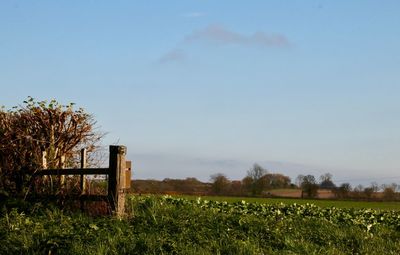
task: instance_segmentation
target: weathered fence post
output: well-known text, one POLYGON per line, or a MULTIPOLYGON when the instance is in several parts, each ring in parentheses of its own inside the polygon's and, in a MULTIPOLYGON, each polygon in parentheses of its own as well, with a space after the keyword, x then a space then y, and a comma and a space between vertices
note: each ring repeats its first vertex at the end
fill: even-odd
POLYGON ((115 146, 111 145, 110 148, 109 169, 108 192, 108 198, 110 202, 111 208, 119 217, 124 213, 125 209, 125 196, 123 188, 123 184, 121 184, 125 182, 125 164, 126 146, 115 146))
MULTIPOLYGON (((81 157, 80 168, 83 169, 87 167, 87 150, 85 149, 81 149, 81 157)), ((81 174, 80 177, 80 185, 81 193, 83 194, 85 193, 86 185, 84 174, 81 174)))
MULTIPOLYGON (((83 149, 81 149, 81 160, 80 165, 81 169, 83 169, 87 167, 87 152, 85 148, 83 149)), ((80 185, 81 195, 82 196, 83 195, 85 194, 86 186, 85 178, 83 174, 81 174, 80 177, 80 185)), ((84 200, 81 198, 80 201, 80 207, 83 212, 84 210, 84 200)))

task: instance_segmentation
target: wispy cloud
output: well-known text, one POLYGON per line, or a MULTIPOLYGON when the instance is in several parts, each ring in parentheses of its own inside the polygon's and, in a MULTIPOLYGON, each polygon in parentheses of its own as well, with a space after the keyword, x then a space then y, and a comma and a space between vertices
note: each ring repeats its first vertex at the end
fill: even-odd
POLYGON ((184 60, 185 58, 185 54, 183 50, 177 49, 173 49, 165 54, 160 58, 158 62, 161 64, 172 62, 179 62, 184 60))
POLYGON ((184 13, 182 16, 186 18, 198 18, 206 16, 207 14, 203 12, 187 12, 189 13, 184 13))
MULTIPOLYGON (((161 56, 158 62, 161 64, 172 62, 178 62, 183 60, 186 58, 186 54, 183 49, 187 45, 195 43, 208 42, 214 43, 222 45, 227 45, 231 44, 238 45, 245 47, 277 48, 284 48, 292 45, 285 35, 279 34, 271 34, 261 31, 255 32, 249 35, 242 34, 228 29, 220 25, 209 25, 203 29, 194 31, 183 38, 183 40, 178 44, 181 49, 174 49, 161 56)), ((198 15, 202 13, 192 13, 192 15, 198 15)))
POLYGON ((195 31, 189 35, 185 37, 184 42, 188 43, 192 42, 201 41, 207 41, 219 43, 224 44, 236 44, 246 46, 252 46, 275 47, 285 47, 290 44, 288 40, 284 35, 278 34, 268 34, 262 31, 256 32, 251 35, 246 35, 235 32, 225 28, 225 27, 218 25, 210 25, 203 29, 195 31))

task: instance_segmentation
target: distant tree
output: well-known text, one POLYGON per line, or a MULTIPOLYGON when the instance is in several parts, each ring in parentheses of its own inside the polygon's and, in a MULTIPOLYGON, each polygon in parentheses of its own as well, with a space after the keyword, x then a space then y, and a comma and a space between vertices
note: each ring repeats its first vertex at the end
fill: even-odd
POLYGON ((210 180, 211 178, 212 186, 212 190, 214 194, 221 194, 225 193, 229 190, 231 182, 229 180, 225 175, 221 173, 216 173, 218 174, 211 175, 210 180))
POLYGON ((364 188, 363 192, 365 197, 369 199, 372 198, 373 192, 374 194, 374 189, 371 187, 368 187, 364 188))
POLYGON ((291 180, 289 177, 282 174, 277 174, 267 174, 268 177, 269 175, 269 184, 268 184, 270 188, 275 189, 282 188, 286 188, 290 187, 291 181, 291 180))
POLYGON ((344 183, 342 184, 341 184, 340 188, 342 191, 344 195, 348 196, 349 192, 351 192, 352 188, 350 184, 348 183, 344 183))
POLYGON ((356 192, 362 192, 364 189, 363 185, 360 184, 358 185, 355 187, 354 187, 353 191, 356 192))
POLYGON ((332 176, 333 178, 332 174, 328 173, 326 173, 320 176, 320 182, 328 181, 332 181, 332 176))
POLYGON ((383 198, 387 200, 394 200, 396 197, 396 191, 398 187, 399 186, 395 183, 391 183, 393 184, 386 184, 382 185, 383 194, 383 198))
POLYGON ((268 171, 259 165, 254 163, 253 167, 248 170, 246 178, 248 177, 247 182, 251 181, 250 188, 252 195, 260 195, 267 185, 266 178, 262 177, 268 173, 268 171))
POLYGON ((319 187, 313 175, 309 175, 303 176, 305 175, 300 175, 296 178, 299 183, 302 190, 302 195, 303 193, 305 194, 309 197, 316 197, 318 193, 318 189, 319 187))
POLYGON ((247 176, 246 177, 242 179, 241 184, 242 182, 242 188, 243 188, 245 192, 250 193, 252 192, 253 183, 253 179, 251 177, 247 176))
POLYGON ((358 198, 362 198, 363 197, 364 189, 363 185, 359 184, 361 185, 356 185, 358 186, 354 187, 353 192, 354 196, 358 198))
POLYGON ((230 189, 229 194, 230 195, 243 195, 243 186, 242 181, 238 180, 233 180, 235 181, 231 181, 230 189))
POLYGON ((351 192, 352 188, 350 184, 348 183, 344 183, 339 186, 339 187, 334 190, 336 197, 341 198, 345 198, 349 197, 349 193, 351 192))
POLYGON ((372 182, 369 187, 364 188, 364 192, 363 190, 364 195, 367 199, 371 199, 372 198, 374 193, 378 192, 379 188, 378 184, 376 182, 372 182))
POLYGON ((263 176, 269 172, 267 170, 256 163, 255 163, 252 168, 250 168, 247 172, 247 176, 252 178, 253 180, 257 180, 261 178, 263 176))
POLYGON ((379 186, 377 182, 372 182, 370 185, 370 186, 374 193, 379 191, 379 186))
POLYGON ((295 180, 295 183, 297 187, 301 188, 302 182, 303 184, 304 175, 301 174, 297 176, 295 180))
POLYGON ((332 189, 336 188, 336 185, 333 183, 332 178, 332 174, 328 173, 326 173, 320 176, 320 183, 319 185, 321 189, 332 189))
MULTIPOLYGON (((182 184, 178 185, 181 187, 180 193, 181 192, 184 194, 189 194, 195 192, 199 184, 200 186, 201 184, 201 182, 195 178, 193 177, 188 177, 186 178, 180 182, 182 184)), ((176 187, 177 190, 180 190, 178 189, 180 188, 176 187)))
POLYGON ((259 180, 263 182, 262 184, 264 187, 264 189, 272 189, 285 188, 290 187, 291 181, 289 177, 282 174, 276 173, 268 173, 264 175, 259 180))
POLYGON ((263 193, 263 191, 267 190, 272 188, 273 176, 270 174, 265 174, 254 183, 253 188, 253 194, 255 195, 259 195, 263 193))

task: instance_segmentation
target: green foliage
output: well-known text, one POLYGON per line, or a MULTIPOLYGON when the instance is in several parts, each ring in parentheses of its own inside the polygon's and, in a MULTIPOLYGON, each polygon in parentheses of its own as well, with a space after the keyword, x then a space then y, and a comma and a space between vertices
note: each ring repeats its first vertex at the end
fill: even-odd
POLYGON ((19 210, 4 211, 0 219, 0 254, 400 254, 400 212, 329 208, 321 208, 311 204, 302 205, 262 204, 242 202, 230 203, 198 199, 192 200, 171 197, 131 196, 127 202, 129 209, 128 217, 120 220, 115 218, 93 218, 78 214, 67 213, 56 209, 48 209, 39 206, 34 210, 23 212, 19 210))
MULTIPOLYGON (((368 201, 346 200, 339 200, 317 199, 309 199, 287 198, 274 198, 252 197, 213 196, 202 196, 202 198, 207 200, 222 201, 226 201, 232 203, 236 202, 245 201, 249 203, 259 203, 278 204, 282 203, 287 204, 314 204, 320 207, 333 207, 349 209, 351 208, 358 209, 366 209, 366 208, 378 210, 393 210, 400 211, 400 202, 388 201, 383 202, 381 201, 368 201)), ((194 200, 198 198, 198 196, 182 195, 176 197, 194 200)))

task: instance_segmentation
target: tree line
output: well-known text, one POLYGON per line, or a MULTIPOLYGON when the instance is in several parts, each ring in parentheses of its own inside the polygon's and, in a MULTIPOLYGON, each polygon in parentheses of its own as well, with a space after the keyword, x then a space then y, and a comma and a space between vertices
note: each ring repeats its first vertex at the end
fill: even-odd
POLYGON ((291 179, 289 177, 279 173, 269 173, 268 170, 256 163, 247 171, 247 175, 241 180, 231 181, 227 178, 225 174, 219 173, 212 175, 210 178, 212 184, 211 188, 213 194, 220 195, 243 195, 260 196, 269 190, 274 189, 289 188, 293 188, 296 186, 291 183, 291 179))
POLYGON ((218 173, 211 175, 209 182, 202 182, 193 177, 184 179, 175 179, 167 178, 163 180, 132 180, 131 191, 135 193, 147 193, 166 194, 213 195, 236 196, 255 196, 261 197, 284 196, 284 192, 296 191, 292 194, 300 194, 296 197, 311 198, 321 198, 320 194, 324 192, 330 194, 329 198, 344 199, 369 200, 400 200, 398 190, 399 186, 396 183, 379 185, 374 182, 369 186, 358 185, 353 188, 350 183, 344 183, 337 185, 333 182, 333 178, 332 174, 328 173, 323 174, 318 178, 312 175, 298 175, 292 183, 290 177, 280 173, 272 173, 258 164, 254 164, 246 173, 246 176, 240 180, 230 180, 224 173, 218 173))
POLYGON ((317 198, 320 190, 327 190, 331 192, 333 197, 340 199, 354 199, 375 200, 379 199, 390 200, 400 200, 400 196, 398 193, 399 186, 395 183, 378 185, 375 181, 371 185, 366 187, 359 185, 353 188, 350 183, 343 183, 338 186, 334 183, 332 174, 328 173, 323 174, 319 177, 319 181, 312 175, 298 175, 293 184, 289 177, 278 173, 269 173, 268 170, 255 163, 247 172, 247 174, 242 180, 231 181, 224 174, 220 173, 212 175, 210 179, 212 184, 211 189, 212 193, 216 195, 238 195, 261 196, 271 196, 269 190, 293 188, 301 189, 301 198, 317 198))

